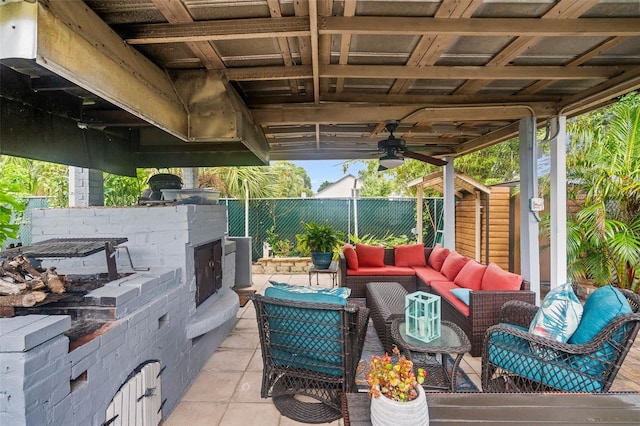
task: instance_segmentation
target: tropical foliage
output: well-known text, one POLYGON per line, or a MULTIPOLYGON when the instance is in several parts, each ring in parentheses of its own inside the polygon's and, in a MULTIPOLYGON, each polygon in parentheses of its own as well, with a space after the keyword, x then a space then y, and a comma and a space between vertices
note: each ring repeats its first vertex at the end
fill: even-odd
POLYGON ((16 238, 19 226, 15 221, 17 215, 24 210, 24 203, 15 196, 14 190, 15 189, 4 183, 0 182, 0 247, 2 247, 5 241, 9 238, 16 238))
POLYGON ((619 102, 596 113, 582 116, 568 124, 568 131, 571 135, 567 158, 567 180, 572 183, 568 193, 569 198, 577 207, 576 212, 568 218, 568 247, 569 273, 572 278, 590 278, 597 284, 608 284, 614 282, 621 287, 637 290, 640 278, 640 96, 632 93, 619 102))

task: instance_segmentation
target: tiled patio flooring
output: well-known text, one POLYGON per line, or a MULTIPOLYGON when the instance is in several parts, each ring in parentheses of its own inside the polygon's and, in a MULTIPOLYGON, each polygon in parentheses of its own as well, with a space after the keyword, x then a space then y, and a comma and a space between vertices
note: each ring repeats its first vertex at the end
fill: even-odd
MULTIPOLYGON (((164 426, 244 426, 250 424, 264 426, 283 426, 301 424, 281 415, 269 399, 261 399, 260 394, 262 363, 255 317, 255 311, 251 303, 247 303, 237 314, 237 323, 234 329, 212 356, 174 410, 164 422, 164 426)), ((611 391, 629 391, 640 392, 640 340, 637 339, 628 356, 612 387, 611 391)), ((270 280, 295 284, 308 285, 308 275, 253 275, 253 289, 262 292, 270 280)), ((460 366, 466 372, 479 389, 481 359, 466 354, 460 366)), ((331 287, 329 275, 320 274, 320 286, 331 287)), ((343 425, 342 420, 338 420, 331 425, 343 425)))

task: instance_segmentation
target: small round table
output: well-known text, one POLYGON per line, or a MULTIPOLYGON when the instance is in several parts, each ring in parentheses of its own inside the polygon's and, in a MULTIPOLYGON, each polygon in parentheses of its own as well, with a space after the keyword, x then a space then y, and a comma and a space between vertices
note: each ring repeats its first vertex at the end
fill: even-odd
POLYGON ((422 367, 427 373, 427 377, 423 386, 427 389, 440 390, 456 392, 456 385, 457 370, 464 353, 471 350, 471 345, 465 333, 455 324, 448 321, 441 321, 441 337, 427 343, 409 336, 405 333, 405 318, 394 319, 391 329, 393 340, 405 354, 407 358, 413 361, 415 370, 422 367), (453 360, 450 376, 447 369, 447 358, 449 354, 453 360), (440 354, 440 360, 437 359, 440 354))

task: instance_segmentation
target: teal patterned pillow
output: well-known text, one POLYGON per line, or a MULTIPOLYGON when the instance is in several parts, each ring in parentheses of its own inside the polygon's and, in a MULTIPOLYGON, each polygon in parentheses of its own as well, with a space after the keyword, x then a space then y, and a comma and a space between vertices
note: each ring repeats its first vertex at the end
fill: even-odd
POLYGON ((557 287, 549 292, 544 299, 529 328, 530 333, 541 336, 560 342, 566 343, 579 325, 583 310, 582 305, 575 294, 571 284, 568 283, 557 287))

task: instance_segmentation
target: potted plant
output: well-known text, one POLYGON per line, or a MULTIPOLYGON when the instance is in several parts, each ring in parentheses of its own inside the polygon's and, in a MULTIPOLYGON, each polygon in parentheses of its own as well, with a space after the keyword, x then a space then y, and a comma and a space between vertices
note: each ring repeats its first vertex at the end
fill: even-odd
POLYGON ((369 386, 369 393, 371 397, 371 421, 374 426, 407 425, 429 425, 428 407, 424 390, 421 386, 426 377, 426 371, 420 368, 415 375, 413 369, 413 363, 402 355, 395 345, 392 353, 398 358, 397 363, 393 363, 392 357, 387 353, 382 357, 373 355, 369 367, 369 372, 365 375, 369 386))
POLYGON ((296 235, 301 252, 308 251, 310 252, 312 262, 318 269, 328 269, 333 258, 334 249, 338 246, 340 239, 344 238, 341 233, 326 223, 321 225, 315 222, 302 223, 305 233, 296 235))

